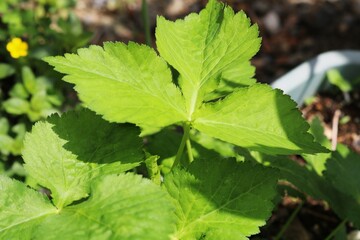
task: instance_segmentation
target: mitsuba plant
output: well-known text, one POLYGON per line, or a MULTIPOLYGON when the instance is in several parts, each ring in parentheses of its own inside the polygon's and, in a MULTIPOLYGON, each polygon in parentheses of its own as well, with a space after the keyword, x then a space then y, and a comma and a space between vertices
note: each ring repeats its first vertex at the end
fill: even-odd
POLYGON ((78 50, 77 54, 67 54, 63 57, 49 57, 44 59, 58 71, 65 74, 64 80, 73 84, 87 110, 56 115, 34 125, 31 133, 26 134, 23 153, 25 168, 31 180, 31 188, 22 183, 4 176, 0 177, 0 239, 227 239, 244 239, 259 232, 259 227, 264 225, 274 206, 272 202, 278 177, 277 170, 265 167, 240 155, 240 148, 273 155, 327 152, 326 148, 314 142, 312 135, 308 132, 309 126, 302 117, 294 101, 280 91, 263 84, 256 83, 253 77, 254 69, 248 60, 258 51, 260 44, 257 25, 253 25, 243 12, 235 14, 231 8, 214 0, 210 0, 206 8, 198 14, 191 14, 184 19, 171 22, 161 17, 157 18, 156 41, 160 57, 154 49, 144 45, 107 42, 103 47, 95 46, 78 50), (48 196, 34 190, 39 186, 50 191, 48 196), (177 150, 172 151, 178 142, 177 150))

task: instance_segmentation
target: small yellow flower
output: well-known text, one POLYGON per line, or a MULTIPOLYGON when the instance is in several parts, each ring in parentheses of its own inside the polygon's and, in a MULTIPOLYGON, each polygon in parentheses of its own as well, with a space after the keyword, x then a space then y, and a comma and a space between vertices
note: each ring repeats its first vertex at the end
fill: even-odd
POLYGON ((20 38, 13 38, 6 46, 7 51, 10 53, 11 57, 17 59, 17 58, 27 56, 28 52, 28 45, 25 41, 24 43, 20 38))

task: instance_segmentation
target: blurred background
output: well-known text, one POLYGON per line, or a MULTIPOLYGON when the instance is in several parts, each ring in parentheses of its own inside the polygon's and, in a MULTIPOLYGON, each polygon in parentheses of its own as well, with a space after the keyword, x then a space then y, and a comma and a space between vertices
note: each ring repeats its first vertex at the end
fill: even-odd
MULTIPOLYGON (((259 24, 262 40, 262 48, 252 62, 257 68, 257 80, 264 82, 269 82, 288 71, 300 63, 311 58, 320 53, 336 49, 360 49, 360 0, 226 0, 222 0, 237 11, 242 10, 248 15, 253 22, 259 24)), ((93 34, 92 43, 99 44, 104 41, 128 41, 145 42, 144 27, 141 15, 141 0, 78 0, 75 9, 75 13, 93 34)), ((152 34, 156 25, 156 15, 162 15, 169 19, 181 18, 191 12, 199 12, 206 4, 207 0, 148 0, 149 23, 152 34)))

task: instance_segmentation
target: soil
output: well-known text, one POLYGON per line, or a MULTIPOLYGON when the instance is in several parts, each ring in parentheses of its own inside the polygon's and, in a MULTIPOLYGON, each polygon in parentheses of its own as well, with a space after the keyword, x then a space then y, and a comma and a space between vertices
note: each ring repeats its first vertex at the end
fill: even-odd
MULTIPOLYGON (((226 0, 225 2, 237 11, 244 10, 254 23, 258 23, 263 46, 253 60, 253 64, 257 67, 256 77, 258 81, 270 83, 302 62, 308 60, 320 53, 331 50, 348 49, 360 50, 360 1, 356 0, 226 0)), ((92 43, 101 45, 103 41, 145 42, 144 29, 140 14, 141 10, 141 0, 78 0, 76 12, 88 29, 94 33, 92 43)), ((304 117, 309 120, 318 115, 324 123, 325 133, 330 139, 334 128, 332 127, 335 114, 340 122, 338 126, 337 142, 345 144, 360 154, 360 90, 350 95, 351 103, 346 102, 341 92, 333 94, 325 93, 319 93, 311 104, 302 108, 304 117)), ((324 239, 341 221, 327 206, 324 202, 316 201, 309 198, 304 204, 284 235, 284 239, 303 240, 324 239)), ((183 17, 191 12, 199 12, 206 4, 207 0, 148 0, 150 25, 153 39, 156 21, 156 15, 163 15, 167 18, 172 20, 183 17)), ((301 203, 290 198, 284 198, 266 225, 262 229, 261 234, 252 239, 273 239, 278 233, 291 214, 297 207, 301 203)), ((352 226, 347 226, 350 232, 352 226)))
MULTIPOLYGON (((259 25, 260 36, 262 37, 262 48, 252 61, 257 69, 256 76, 259 81, 268 83, 282 75, 299 64, 323 52, 338 49, 360 49, 360 0, 355 0, 222 0, 237 11, 243 10, 253 22, 259 25)), ((144 29, 141 17, 141 0, 77 0, 76 12, 90 31, 95 33, 91 43, 100 44, 105 41, 127 41, 145 42, 144 29)), ((199 12, 206 4, 208 0, 147 0, 149 12, 149 21, 153 38, 155 30, 157 15, 162 15, 171 20, 184 17, 191 12, 199 12)))
POLYGON ((302 111, 306 119, 311 120, 315 116, 319 116, 323 123, 325 129, 325 134, 330 140, 332 133, 333 129, 332 125, 336 114, 335 113, 337 110, 340 113, 339 118, 340 122, 338 126, 337 142, 342 143, 346 145, 356 152, 360 154, 360 92, 359 90, 350 94, 350 102, 346 101, 342 93, 338 92, 336 95, 327 93, 322 93, 317 95, 313 102, 309 105, 303 108, 302 111), (349 119, 345 122, 341 124, 341 119, 349 119))

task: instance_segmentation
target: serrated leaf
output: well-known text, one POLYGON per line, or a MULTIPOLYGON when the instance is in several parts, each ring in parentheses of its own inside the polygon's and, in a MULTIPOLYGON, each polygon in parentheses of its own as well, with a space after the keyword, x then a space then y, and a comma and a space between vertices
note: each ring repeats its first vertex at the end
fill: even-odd
POLYGON ((41 194, 28 188, 22 183, 4 176, 0 174, 0 192, 1 190, 0 199, 0 239, 30 239, 36 228, 36 225, 49 215, 57 213, 57 209, 41 194))
POLYGON ((175 220, 173 212, 173 206, 167 194, 154 184, 147 180, 143 179, 139 176, 129 174, 123 175, 117 176, 106 176, 103 180, 92 183, 92 195, 89 200, 83 203, 65 208, 61 215, 48 218, 39 229, 39 238, 54 239, 99 239, 152 239, 156 240, 161 239, 167 239, 174 230, 175 226, 175 220))
POLYGON ((138 136, 139 132, 135 127, 129 126, 121 126, 104 121, 100 117, 89 111, 82 111, 78 113, 72 112, 65 114, 61 117, 55 115, 49 118, 47 122, 39 122, 34 125, 31 133, 26 135, 24 144, 23 155, 27 172, 41 185, 50 189, 56 206, 60 207, 65 206, 76 200, 86 197, 89 191, 89 180, 103 174, 118 173, 128 170, 139 165, 142 160, 141 141, 138 136))
POLYGON ((208 135, 233 144, 253 150, 271 154, 281 154, 327 152, 329 151, 319 144, 314 142, 313 138, 308 132, 309 126, 301 116, 300 111, 296 108, 296 104, 289 96, 285 95, 279 90, 274 90, 269 86, 261 84, 255 84, 246 88, 241 88, 236 91, 223 100, 215 103, 208 103, 198 110, 193 123, 194 128, 208 135))
POLYGON ((121 174, 119 175, 109 175, 92 181, 90 197, 81 203, 72 205, 59 210, 54 207, 38 193, 33 190, 26 188, 24 184, 0 176, 0 189, 6 192, 0 196, 0 239, 17 239, 21 240, 40 239, 67 239, 71 240, 100 239, 141 239, 145 238, 150 240, 167 239, 174 230, 175 224, 174 208, 168 195, 159 187, 149 181, 132 174, 121 174), (8 185, 7 189, 3 189, 2 185, 8 185), (6 182, 14 182, 9 184, 6 182))
POLYGON ((180 91, 172 82, 171 73, 165 61, 161 58, 157 56, 154 50, 146 46, 133 43, 126 45, 122 43, 114 43, 108 42, 104 44, 104 48, 97 46, 92 46, 87 49, 79 49, 77 54, 66 54, 65 57, 49 57, 45 59, 50 65, 54 66, 57 71, 67 74, 64 78, 65 81, 76 84, 75 88, 79 94, 80 99, 85 103, 87 107, 104 116, 104 118, 112 122, 129 122, 144 127, 163 127, 175 123, 186 120, 185 111, 185 105, 180 91))
POLYGON ((259 232, 259 227, 264 225, 266 220, 270 215, 273 208, 272 199, 276 193, 275 188, 277 181, 277 172, 249 162, 237 163, 234 159, 224 160, 217 159, 212 161, 206 160, 196 160, 190 166, 188 171, 177 169, 172 173, 165 176, 164 184, 169 193, 174 199, 176 206, 176 213, 178 220, 177 231, 173 239, 247 239, 248 236, 259 232))
POLYGON ((256 80, 252 78, 255 74, 255 67, 249 62, 245 62, 235 68, 230 69, 226 70, 222 73, 221 79, 218 86, 215 91, 207 94, 204 99, 206 102, 226 96, 234 91, 236 88, 249 86, 255 84, 256 80))
MULTIPOLYGON (((331 154, 332 153, 318 153, 314 154, 302 154, 302 156, 307 162, 309 167, 311 167, 317 174, 321 176, 326 167, 325 166, 326 161, 330 158, 331 154)), ((316 142, 320 143, 323 147, 330 148, 331 144, 324 134, 324 129, 319 118, 314 118, 311 123, 310 126, 310 131, 314 137, 316 142)))
POLYGON ((258 29, 256 25, 251 26, 250 21, 243 12, 235 14, 231 8, 214 0, 210 0, 205 9, 198 14, 190 14, 183 20, 178 20, 175 22, 166 21, 163 17, 158 17, 156 30, 157 46, 161 56, 179 72, 181 77, 179 82, 186 100, 189 117, 191 117, 193 112, 199 107, 207 94, 213 92, 217 87, 221 78, 228 82, 236 87, 238 85, 249 84, 249 80, 253 76, 254 71, 249 65, 248 61, 259 50, 260 44, 260 38, 258 38, 258 29))

